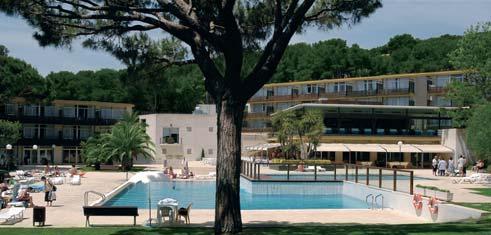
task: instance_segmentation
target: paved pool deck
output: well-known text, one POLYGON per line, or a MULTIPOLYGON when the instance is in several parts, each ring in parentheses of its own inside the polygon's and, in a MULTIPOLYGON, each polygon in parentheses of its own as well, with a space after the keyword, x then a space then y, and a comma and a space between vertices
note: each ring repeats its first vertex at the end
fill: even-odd
MULTIPOLYGON (((330 210, 320 209, 318 210, 288 210, 288 214, 283 210, 246 210, 242 212, 243 223, 247 226, 272 225, 296 225, 305 224, 316 225, 339 224, 394 224, 427 223, 421 219, 414 216, 409 216, 390 209, 380 210, 330 210)), ((108 193, 126 181, 126 174, 122 172, 88 172, 82 180, 82 184, 77 186, 65 184, 58 186, 57 199, 53 206, 47 208, 47 219, 46 224, 50 227, 83 227, 85 223, 85 218, 82 211, 82 207, 84 203, 84 192, 91 190, 104 193, 108 193)), ((491 202, 491 198, 471 193, 467 188, 487 187, 480 185, 458 185, 451 183, 452 179, 448 177, 434 177, 429 170, 415 170, 415 175, 433 180, 417 180, 415 184, 431 185, 448 189, 455 193, 455 201, 462 202, 491 202)), ((197 226, 213 226, 214 210, 197 210, 191 210, 191 224, 197 226)), ((93 217, 90 221, 94 224, 116 224, 131 225, 133 219, 129 217, 93 217)), ((190 163, 190 169, 198 174, 208 174, 208 172, 213 171, 213 167, 199 163, 190 163)), ((32 227, 32 209, 27 209, 24 221, 10 226, 17 227, 32 227)), ((35 205, 44 205, 43 199, 44 193, 32 193, 35 205)), ((141 225, 148 217, 148 209, 139 210, 140 215, 137 219, 137 223, 141 225)), ((160 170, 161 166, 153 165, 148 167, 160 170)), ((98 197, 91 197, 90 201, 98 200, 98 197)), ((156 218, 156 211, 152 210, 152 216, 156 218)))

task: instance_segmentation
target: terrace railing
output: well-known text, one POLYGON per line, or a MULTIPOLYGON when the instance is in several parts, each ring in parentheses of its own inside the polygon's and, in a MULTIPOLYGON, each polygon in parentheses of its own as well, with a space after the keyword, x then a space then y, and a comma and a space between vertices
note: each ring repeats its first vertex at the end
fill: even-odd
POLYGON ((340 182, 345 181, 369 185, 369 186, 387 189, 412 194, 414 193, 414 172, 410 170, 391 168, 386 168, 352 164, 339 164, 335 163, 327 164, 303 164, 281 163, 253 162, 243 160, 241 166, 241 175, 246 178, 253 181, 284 182, 340 182))

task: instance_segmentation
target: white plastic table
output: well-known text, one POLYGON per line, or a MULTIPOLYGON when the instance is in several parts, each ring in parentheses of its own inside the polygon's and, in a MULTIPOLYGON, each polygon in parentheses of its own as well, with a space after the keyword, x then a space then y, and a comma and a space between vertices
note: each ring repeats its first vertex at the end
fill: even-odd
POLYGON ((163 219, 162 212, 164 208, 169 208, 171 209, 170 222, 172 223, 177 219, 178 201, 174 199, 168 198, 161 200, 157 203, 157 219, 160 225, 162 222, 162 217, 163 219))

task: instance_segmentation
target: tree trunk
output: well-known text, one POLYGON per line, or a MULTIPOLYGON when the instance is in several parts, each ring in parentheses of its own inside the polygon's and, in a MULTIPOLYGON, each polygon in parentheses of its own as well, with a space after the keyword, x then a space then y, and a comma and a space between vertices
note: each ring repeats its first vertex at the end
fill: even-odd
POLYGON ((218 131, 217 135, 218 141, 216 174, 217 172, 216 189, 215 224, 215 234, 228 234, 237 233, 242 230, 242 226, 240 206, 240 176, 241 154, 241 134, 243 114, 246 105, 242 102, 236 102, 232 100, 226 100, 217 103, 217 121, 218 131))

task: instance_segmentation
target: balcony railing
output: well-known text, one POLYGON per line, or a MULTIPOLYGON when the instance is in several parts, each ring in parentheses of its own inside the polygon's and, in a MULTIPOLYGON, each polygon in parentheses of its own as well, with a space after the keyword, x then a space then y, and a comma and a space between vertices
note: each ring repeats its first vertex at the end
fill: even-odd
POLYGON ((246 119, 268 119, 269 117, 269 113, 261 113, 255 112, 257 113, 246 113, 245 116, 246 119))
POLYGON ((272 132, 272 128, 271 127, 261 128, 250 128, 244 127, 243 129, 242 127, 242 132, 272 132))
POLYGON ((300 94, 284 95, 272 96, 254 97, 250 99, 250 102, 273 101, 280 101, 303 100, 317 100, 320 98, 326 98, 349 97, 362 97, 382 95, 402 95, 409 94, 413 93, 413 89, 409 88, 400 88, 398 89, 388 89, 378 90, 356 91, 332 92, 326 92, 306 94, 300 94))
POLYGON ((447 92, 447 88, 443 87, 428 87, 428 93, 439 93, 437 94, 445 93, 447 92))

